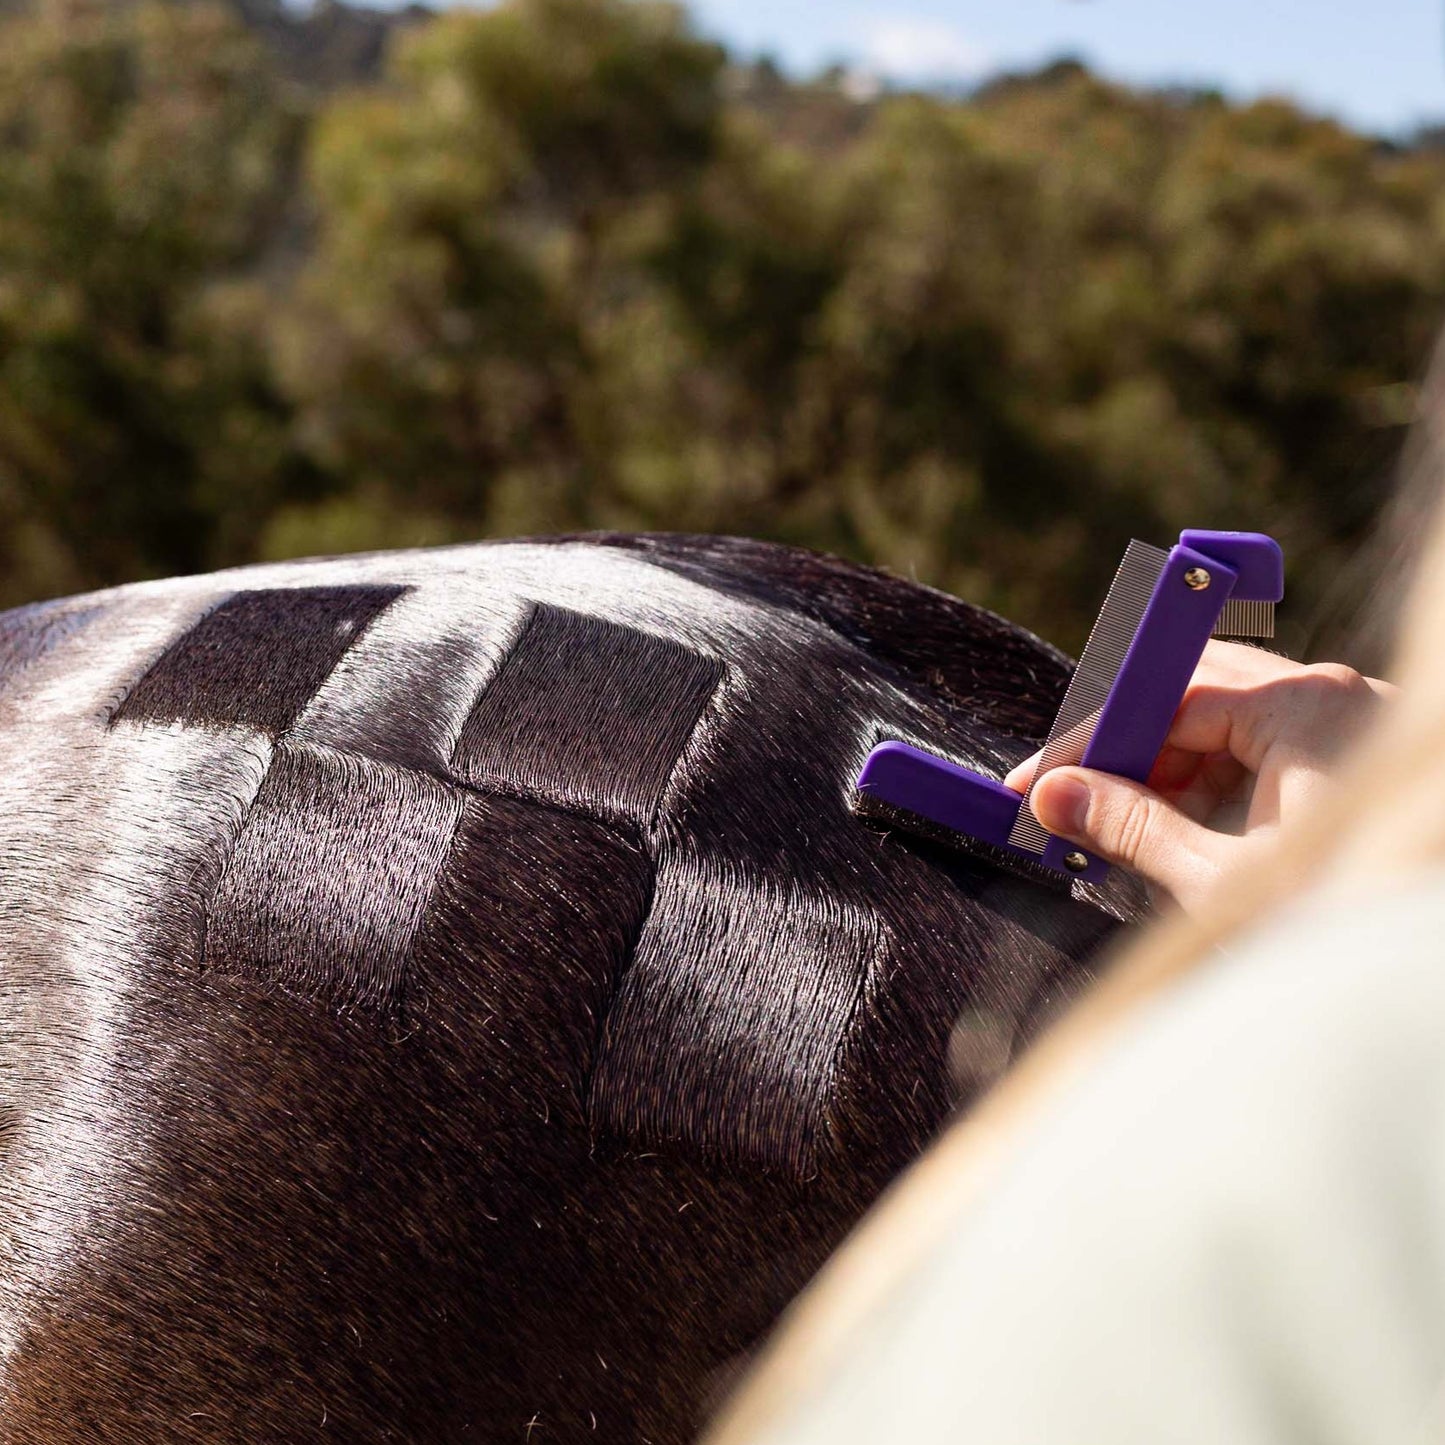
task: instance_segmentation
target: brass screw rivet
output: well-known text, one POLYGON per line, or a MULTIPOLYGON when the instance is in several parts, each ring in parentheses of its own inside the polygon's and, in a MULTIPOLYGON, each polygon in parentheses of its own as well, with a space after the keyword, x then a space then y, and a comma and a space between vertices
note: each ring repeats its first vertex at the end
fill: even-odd
POLYGON ((1184 575, 1184 581, 1191 590, 1202 591, 1210 587, 1212 580, 1211 575, 1206 569, 1199 567, 1194 567, 1187 570, 1184 575))
POLYGON ((1084 853, 1077 851, 1066 854, 1063 861, 1066 868, 1071 872, 1080 873, 1087 871, 1089 864, 1089 859, 1084 853))

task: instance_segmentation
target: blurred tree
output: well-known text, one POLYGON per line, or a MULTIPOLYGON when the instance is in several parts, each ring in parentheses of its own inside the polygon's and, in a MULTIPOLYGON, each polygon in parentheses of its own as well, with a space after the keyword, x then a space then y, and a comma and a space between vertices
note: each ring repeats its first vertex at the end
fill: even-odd
POLYGON ((1408 378, 1425 355, 1445 298, 1445 247, 1438 223, 1441 169, 1421 158, 1390 158, 1366 140, 1277 102, 1238 110, 1218 107, 1190 134, 1158 191, 1159 256, 1170 298, 1158 358, 1178 376, 1181 394, 1202 419, 1237 480, 1235 491, 1269 496, 1268 511, 1283 512, 1302 541, 1337 542, 1355 537, 1379 508, 1390 449, 1363 422, 1370 395, 1408 378))
POLYGON ((1065 556, 1050 556, 1051 531, 1076 520, 1090 500, 1071 487, 1035 418, 1023 375, 1039 253, 1038 178, 1031 167, 1003 153, 969 109, 933 100, 902 98, 881 106, 845 177, 845 267, 823 317, 824 355, 812 378, 817 473, 834 478, 838 526, 854 550, 999 606, 1041 614, 1045 603, 1023 591, 1025 576, 1053 578, 1065 556))
MULTIPOLYGON (((598 409, 599 338, 615 305, 633 285, 651 214, 707 164, 718 139, 722 53, 692 36, 678 8, 614 0, 516 0, 491 12, 450 14, 400 46, 385 89, 333 105, 317 131, 311 161, 319 241, 291 313, 278 329, 278 354, 317 456, 363 488, 379 540, 388 537, 402 496, 438 536, 584 525, 607 515, 609 421, 598 409)), ((338 514, 327 505, 287 512, 272 545, 327 544, 338 514)))
MULTIPOLYGON (((766 63, 734 66, 675 7, 632 0, 519 0, 400 27, 382 81, 297 99, 250 37, 259 34, 299 74, 294 27, 272 0, 234 0, 241 14, 199 7, 100 7, 98 1, 5 23, 0 58, 0 514, 10 597, 245 558, 601 525, 739 531, 814 544, 942 583, 1076 647, 1128 534, 1164 541, 1182 525, 1263 526, 1287 543, 1297 601, 1321 599, 1379 508, 1431 334, 1445 309, 1445 151, 1382 145, 1277 101, 1238 107, 1213 94, 1139 91, 1105 83, 1074 62, 988 84, 970 99, 883 93, 843 74, 797 83, 766 63)), ((331 6, 325 26, 372 54, 382 31, 331 6)))
POLYGON ((600 358, 598 424, 605 429, 615 522, 620 525, 745 533, 839 547, 849 545, 831 518, 831 478, 821 472, 811 412, 812 373, 822 355, 821 317, 841 274, 840 192, 819 160, 775 143, 752 118, 734 113, 722 126, 710 165, 641 231, 634 283, 616 300, 595 333, 600 358))
POLYGON ((1383 503, 1399 441, 1400 409, 1378 405, 1415 378, 1445 306, 1445 236, 1440 223, 1441 167, 1436 157, 1399 154, 1277 101, 1232 108, 1215 96, 1152 96, 1129 93, 1077 71, 989 97, 978 108, 1000 146, 1033 160, 1044 200, 1037 221, 1052 253, 1033 269, 1046 307, 1016 329, 1035 340, 1027 385, 1036 403, 1033 432, 1066 443, 1083 472, 1136 511, 1135 523, 1165 534, 1183 525, 1258 526, 1276 533, 1296 560, 1291 590, 1296 604, 1311 610, 1328 590, 1344 547, 1356 544, 1383 503))
POLYGON ((256 49, 237 22, 218 9, 141 6, 134 9, 58 8, 6 24, 0 54, 0 511, 8 598, 203 567, 250 551, 249 518, 288 477, 272 424, 281 410, 254 350, 210 324, 207 285, 252 260, 281 200, 289 123, 256 49))

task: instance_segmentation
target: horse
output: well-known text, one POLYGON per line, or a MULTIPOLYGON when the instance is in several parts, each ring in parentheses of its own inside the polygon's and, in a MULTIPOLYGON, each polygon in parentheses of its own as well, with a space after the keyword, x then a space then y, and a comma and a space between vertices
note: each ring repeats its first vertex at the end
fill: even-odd
POLYGON ((860 566, 778 545, 701 537, 603 534, 281 563, 125 586, 0 614, 0 1431, 12 1445, 246 1441, 682 1443, 693 1438, 751 1350, 883 1189, 1089 979, 1099 950, 1143 905, 1133 884, 1051 889, 935 844, 866 826, 849 811, 850 783, 875 742, 896 736, 998 774, 1038 745, 1070 675, 1068 659, 1025 631, 951 597, 860 566))

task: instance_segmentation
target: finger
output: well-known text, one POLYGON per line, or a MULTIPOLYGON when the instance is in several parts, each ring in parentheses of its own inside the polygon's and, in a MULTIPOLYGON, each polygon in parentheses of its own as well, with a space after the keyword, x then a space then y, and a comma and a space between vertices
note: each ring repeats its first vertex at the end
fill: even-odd
POLYGON ((1114 776, 1084 769, 1060 768, 1043 777, 1029 800, 1036 816, 1047 831, 1080 844, 1107 861, 1136 872, 1185 902, 1206 892, 1220 873, 1231 840, 1204 828, 1148 788, 1114 776))
MULTIPOLYGON (((1257 647, 1211 639, 1206 646, 1174 720, 1168 740, 1154 768, 1165 767, 1171 754, 1197 755, 1229 752, 1229 721, 1232 710, 1247 705, 1251 692, 1274 683, 1290 682, 1309 670, 1302 664, 1257 647)), ((1015 766, 1006 776, 1005 785, 1024 793, 1030 785, 1042 752, 1036 752, 1015 766)), ((1381 697, 1396 692, 1392 685, 1372 679, 1362 680, 1381 697)), ((1181 772, 1187 772, 1192 763, 1180 763, 1181 772)))
MULTIPOLYGON (((1281 706, 1280 701, 1305 673, 1304 665, 1261 649, 1214 640, 1208 643, 1171 723, 1167 746, 1198 755, 1228 753, 1238 756, 1245 738, 1259 735, 1262 715, 1281 706)), ((1248 766, 1257 766, 1258 759, 1240 759, 1248 766)))
POLYGON ((1302 670, 1304 664, 1272 651, 1268 647, 1212 639, 1207 642, 1196 668, 1195 677, 1202 682, 1224 682, 1249 680, 1260 682, 1294 674, 1302 670))
MULTIPOLYGON (((1150 788, 1168 798, 1197 820, 1203 821, 1218 804, 1234 794, 1245 776, 1245 769, 1226 754, 1207 755, 1191 752, 1166 744, 1156 760, 1147 781, 1150 788)), ((1004 779, 1006 785, 1018 792, 1027 792, 1042 754, 1035 753, 1015 766, 1004 779)))
MULTIPOLYGON (((1247 771, 1227 754, 1201 755, 1166 745, 1159 755, 1147 780, 1148 787, 1167 798, 1195 821, 1206 822, 1220 804, 1236 796, 1247 771)), ((1006 785, 1020 793, 1027 793, 1042 754, 1036 753, 1014 767, 1004 780, 1006 785)))
POLYGON ((1150 788, 1166 796, 1185 788, 1192 784, 1204 762, 1204 756, 1198 753, 1190 752, 1166 743, 1156 758, 1151 770, 1145 781, 1150 788))
POLYGON ((1146 781, 1148 787, 1178 808, 1195 822, 1209 823, 1220 806, 1239 800, 1246 791, 1245 784, 1251 776, 1241 764, 1227 754, 1200 755, 1165 746, 1146 781))
POLYGON ((1227 754, 1215 754, 1202 759, 1198 771, 1187 787, 1173 794, 1165 794, 1167 800, 1196 822, 1218 829, 1217 815, 1222 808, 1236 807, 1247 802, 1253 791, 1255 776, 1227 754))
MULTIPOLYGON (((1324 761, 1333 756, 1371 718, 1379 703, 1398 695, 1394 685, 1335 665, 1307 666, 1257 648, 1211 640, 1171 724, 1169 735, 1151 774, 1150 784, 1170 796, 1188 797, 1187 812, 1205 817, 1210 806, 1208 791, 1195 787, 1192 776, 1204 758, 1232 758, 1249 772, 1258 772, 1270 747, 1292 733, 1304 751, 1324 761)), ((1016 791, 1026 792, 1033 779, 1041 754, 1035 753, 1011 770, 1004 782, 1016 791)))
MULTIPOLYGON (((1291 677, 1311 670, 1312 665, 1298 662, 1271 651, 1266 647, 1211 639, 1207 644, 1194 673, 1194 681, 1201 685, 1233 685, 1243 683, 1263 683, 1291 677)), ((1361 674, 1360 680, 1381 700, 1391 700, 1399 695, 1399 689, 1394 683, 1361 674)))
POLYGON ((1204 681, 1197 673, 1178 709, 1168 735, 1171 747, 1202 754, 1228 754, 1256 773, 1273 747, 1286 740, 1303 755, 1331 758, 1374 717, 1382 701, 1393 693, 1391 685, 1370 679, 1346 667, 1334 665, 1293 666, 1293 671, 1277 673, 1267 681, 1240 677, 1226 678, 1213 668, 1204 681))
POLYGON ((1041 755, 1041 751, 1033 754, 1018 764, 1006 775, 1004 782, 1006 786, 1021 793, 1026 792, 1032 780, 1041 755))

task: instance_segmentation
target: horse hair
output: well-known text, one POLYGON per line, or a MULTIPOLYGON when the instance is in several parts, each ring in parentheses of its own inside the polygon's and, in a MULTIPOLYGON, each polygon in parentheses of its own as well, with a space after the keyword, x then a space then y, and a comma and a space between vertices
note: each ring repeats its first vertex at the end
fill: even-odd
POLYGON ((1068 894, 858 822, 847 809, 850 781, 879 737, 903 737, 997 774, 1044 733, 1069 675, 1066 659, 1020 629, 939 593, 790 548, 710 538, 601 536, 277 565, 117 589, 0 615, 0 1437, 14 1445, 264 1440, 681 1442, 692 1438, 734 1368, 884 1187, 993 1070, 960 1060, 954 1022, 967 1015, 1013 1052, 1089 978, 1089 958, 1141 901, 1128 883, 1068 894))

